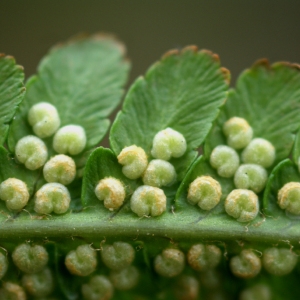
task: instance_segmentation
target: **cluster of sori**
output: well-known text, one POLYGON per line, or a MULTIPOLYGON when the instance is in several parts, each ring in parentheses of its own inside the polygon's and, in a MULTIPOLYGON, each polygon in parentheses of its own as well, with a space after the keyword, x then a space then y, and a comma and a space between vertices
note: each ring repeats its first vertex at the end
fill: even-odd
MULTIPOLYGON (((86 300, 103 299, 108 300, 112 298, 115 290, 126 291, 133 289, 139 283, 140 275, 138 268, 133 265, 135 257, 135 249, 128 243, 120 241, 109 244, 101 244, 100 250, 93 248, 91 244, 83 244, 65 255, 65 266, 72 275, 88 278, 82 284, 81 289, 82 297, 86 300), (100 254, 102 263, 100 274, 98 268, 98 250, 100 254)), ((166 248, 153 259, 153 268, 159 276, 175 279, 174 292, 177 299, 198 299, 201 284, 207 291, 222 287, 222 283, 218 282, 220 275, 218 269, 223 256, 221 248, 215 245, 198 243, 191 246, 186 253, 176 248, 166 248), (190 268, 195 272, 182 272, 186 268, 190 268)), ((16 247, 12 253, 12 260, 14 264, 22 273, 21 285, 9 281, 5 282, 0 290, 0 299, 26 299, 27 295, 36 299, 47 297, 55 290, 55 279, 48 265, 48 252, 42 245, 30 245, 25 243, 16 247)), ((247 279, 257 276, 263 267, 270 274, 280 276, 288 274, 294 269, 299 258, 291 249, 270 247, 266 249, 261 253, 250 249, 243 249, 239 254, 230 257, 229 266, 232 274, 237 277, 247 279)), ((253 299, 270 300, 272 292, 270 286, 263 284, 257 284, 241 292, 240 296, 241 300, 253 299)), ((0 279, 4 276, 8 268, 8 254, 0 253, 0 279)))
MULTIPOLYGON (((108 267, 110 271, 108 276, 104 275, 95 275, 91 276, 89 282, 82 285, 81 290, 83 296, 85 300, 102 299, 111 299, 113 295, 114 289, 125 291, 132 289, 137 285, 140 275, 138 269, 134 266, 132 264, 135 258, 135 250, 129 243, 121 242, 115 242, 112 244, 106 244, 102 245, 100 250, 102 261, 106 267, 108 267)), ((70 251, 65 258, 65 265, 71 274, 79 276, 87 276, 93 273, 97 268, 97 254, 96 249, 92 248, 91 245, 86 244, 80 246, 75 250, 70 251)))
MULTIPOLYGON (((118 161, 122 166, 122 172, 128 178, 134 180, 141 178, 144 184, 136 189, 131 196, 130 203, 131 210, 140 217, 147 216, 160 216, 166 209, 166 196, 161 187, 172 185, 176 180, 177 176, 175 168, 169 161, 172 157, 177 158, 182 156, 186 152, 187 146, 184 136, 180 133, 170 128, 166 128, 155 135, 152 146, 151 155, 154 159, 149 162, 146 152, 140 147, 133 145, 124 148, 118 156, 118 161)), ((95 194, 99 200, 104 200, 104 206, 110 210, 118 209, 124 202, 126 195, 124 184, 120 180, 110 177, 100 180, 95 189, 95 194)))
MULTIPOLYGON (((2 288, 0 290, 0 299, 14 299, 23 300, 27 299, 27 294, 31 297, 35 297, 35 299, 41 299, 51 294, 54 288, 54 280, 52 272, 47 266, 49 257, 46 249, 40 245, 33 245, 33 246, 24 243, 15 248, 12 254, 12 260, 14 264, 22 273, 21 285, 14 282, 7 281, 2 284, 2 288)), ((8 268, 8 258, 2 253, 0 253, 0 279, 4 276, 8 268)))
MULTIPOLYGON (((222 259, 222 252, 220 248, 212 244, 196 244, 191 246, 187 253, 186 258, 184 253, 177 249, 169 248, 162 251, 154 260, 154 268, 157 273, 164 277, 175 277, 179 275, 185 267, 185 259, 192 269, 200 273, 200 282, 208 289, 217 287, 218 274, 217 267, 220 263, 222 259)), ((269 274, 280 276, 289 274, 296 266, 298 259, 297 255, 290 249, 284 248, 278 248, 272 247, 265 249, 262 253, 249 249, 244 249, 237 255, 231 257, 229 261, 229 266, 232 274, 238 278, 247 279, 253 278, 258 275, 263 267, 269 274)), ((197 299, 199 291, 199 284, 197 276, 187 276, 185 275, 178 278, 185 281, 185 284, 178 284, 181 288, 178 299, 197 299)), ((257 284, 241 292, 239 299, 244 300, 255 299, 268 300, 272 299, 272 292, 270 286, 263 284, 257 284)))
MULTIPOLYGON (((51 103, 42 102, 32 106, 29 111, 28 116, 28 121, 31 126, 36 136, 32 135, 26 136, 20 139, 17 143, 15 149, 15 154, 16 160, 30 170, 36 170, 43 167, 43 172, 44 178, 48 183, 42 186, 36 193, 34 197, 35 204, 33 209, 39 214, 49 214, 52 212, 59 214, 65 213, 68 209, 70 204, 71 198, 68 190, 65 186, 69 184, 75 179, 76 173, 76 166, 74 160, 66 154, 72 155, 76 155, 82 152, 86 145, 86 135, 84 130, 81 126, 75 125, 68 125, 60 128, 60 118, 56 108, 51 103), (59 154, 52 157, 48 160, 48 150, 46 144, 42 139, 53 136, 52 148, 59 154)), ((22 181, 16 178, 9 178, 1 183, 0 188, 0 198, 5 201, 8 209, 18 211, 25 207, 29 199, 29 193, 26 184, 22 181)))
MULTIPOLYGON (((124 291, 129 290, 137 285, 140 275, 138 269, 131 264, 135 258, 135 250, 130 244, 123 242, 115 242, 110 245, 106 244, 102 246, 100 250, 102 261, 109 270, 109 275, 93 275, 89 277, 89 282, 82 284, 81 289, 83 298, 87 300, 102 299, 108 300, 112 298, 114 289, 124 291)), ((27 294, 31 297, 35 297, 35 299, 41 299, 48 296, 53 292, 55 284, 55 280, 51 271, 47 266, 48 260, 48 255, 47 251, 43 246, 37 245, 31 246, 28 244, 21 244, 15 248, 12 254, 12 260, 14 264, 23 274, 20 285, 8 281, 3 284, 0 290, 0 299, 16 299, 20 300, 27 299, 27 294)), ((69 252, 65 258, 65 265, 69 272, 73 275, 85 277, 96 271, 97 267, 97 250, 90 245, 84 244, 69 252)), ((0 279, 4 276, 8 268, 8 259, 4 254, 0 253, 0 279)))
MULTIPOLYGON (((287 214, 296 215, 300 216, 300 182, 287 182, 278 192, 278 204, 281 209, 285 210, 287 214)), ((298 161, 298 167, 300 173, 300 158, 298 161)))
MULTIPOLYGON (((246 120, 238 117, 233 117, 225 122, 223 126, 223 132, 227 139, 227 145, 220 145, 214 148, 210 156, 210 164, 217 172, 220 177, 229 178, 233 178, 236 189, 232 190, 227 196, 225 202, 225 211, 239 222, 248 222, 254 219, 257 215, 259 211, 259 202, 257 194, 264 190, 268 177, 268 173, 266 169, 272 166, 275 160, 275 148, 270 142, 262 138, 253 138, 253 130, 246 120)), ((189 186, 187 199, 192 204, 198 204, 201 209, 206 210, 210 210, 216 206, 220 201, 222 194, 222 189, 220 183, 215 179, 210 176, 200 176, 193 181, 189 186)))

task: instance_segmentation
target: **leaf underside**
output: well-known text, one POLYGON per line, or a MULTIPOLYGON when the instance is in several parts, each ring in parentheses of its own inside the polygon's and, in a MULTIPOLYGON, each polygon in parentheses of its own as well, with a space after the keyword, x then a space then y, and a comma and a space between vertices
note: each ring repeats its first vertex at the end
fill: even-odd
MULTIPOLYGON (((115 155, 111 150, 100 147, 95 150, 91 155, 88 160, 85 169, 84 179, 82 189, 82 204, 85 206, 96 205, 100 203, 94 192, 96 186, 100 180, 109 177, 117 178, 124 184, 126 191, 127 196, 131 195, 138 185, 135 181, 129 179, 123 175, 122 170, 122 166, 119 164, 115 155)), ((108 210, 104 208, 102 203, 101 207, 107 214, 108 210)))
MULTIPOLYGON (((278 192, 286 183, 293 182, 300 182, 300 175, 298 170, 293 162, 289 159, 285 159, 276 166, 272 171, 269 177, 265 190, 264 194, 263 201, 264 210, 266 214, 275 217, 280 216, 288 218, 292 220, 295 219, 295 220, 300 219, 299 216, 294 216, 285 212, 285 211, 281 209, 277 203, 277 198, 278 192)), ((300 223, 298 226, 300 231, 300 223)))
POLYGON ((209 155, 213 148, 220 144, 226 144, 226 140, 222 132, 222 127, 225 121, 232 117, 238 117, 245 118, 253 129, 254 137, 260 137, 269 140, 274 146, 276 150, 276 163, 286 158, 291 152, 296 133, 300 124, 300 68, 296 65, 285 63, 276 63, 270 66, 266 60, 260 60, 249 69, 243 72, 237 80, 236 88, 229 92, 228 98, 223 110, 206 142, 206 155, 209 155))
MULTIPOLYGON (((228 269, 228 260, 245 248, 254 249, 259 253, 271 245, 291 247, 299 254, 299 220, 280 210, 276 202, 278 190, 288 181, 300 181, 300 176, 296 165, 300 151, 300 139, 296 141, 293 156, 294 162, 285 159, 290 153, 300 120, 300 72, 295 66, 282 63, 269 66, 261 62, 242 74, 238 81, 236 89, 230 92, 227 104, 223 106, 228 85, 228 73, 221 68, 216 56, 206 51, 197 52, 195 48, 189 47, 179 53, 171 52, 150 68, 146 75, 135 82, 128 93, 123 107, 111 129, 110 138, 112 150, 99 147, 89 156, 84 173, 81 199, 83 207, 79 202, 80 178, 70 187, 73 191, 71 209, 63 215, 40 216, 33 212, 33 198, 24 211, 16 213, 9 212, 5 207, 5 203, 0 200, 0 232, 1 246, 11 253, 17 242, 43 242, 51 256, 49 266, 54 270, 57 283, 55 295, 67 299, 81 299, 80 286, 90 279, 71 276, 64 266, 64 258, 67 252, 84 243, 89 243, 98 251, 104 242, 125 241, 131 243, 136 249, 135 264, 144 272, 139 285, 127 294, 116 290, 114 299, 137 299, 137 295, 161 299, 174 299, 173 290, 177 279, 166 279, 157 276, 152 265, 154 257, 167 247, 178 248, 186 253, 192 244, 203 242, 218 245, 224 254, 223 261, 217 270, 221 273, 224 289, 236 298, 240 290, 259 282, 272 286, 275 299, 293 299, 293 288, 297 285, 298 269, 283 279, 267 275, 264 270, 255 278, 247 281, 234 278, 228 269), (264 194, 260 195, 261 213, 250 223, 239 223, 224 212, 224 200, 229 192, 234 188, 232 179, 220 178, 208 162, 207 157, 214 146, 226 143, 221 129, 224 121, 233 116, 245 117, 254 129, 255 137, 263 137, 272 142, 276 149, 278 165, 271 171, 264 194), (143 148, 149 157, 155 133, 169 127, 182 133, 187 140, 188 150, 184 157, 169 161, 175 165, 181 182, 164 189, 168 199, 167 211, 159 217, 139 218, 130 209, 130 197, 134 190, 142 184, 141 180, 130 180, 124 176, 116 156, 123 148, 134 144, 143 148), (212 176, 220 182, 223 192, 220 204, 210 212, 202 211, 199 207, 190 205, 186 200, 188 186, 197 177, 202 175, 212 176), (109 212, 95 196, 94 189, 99 180, 110 176, 120 179, 126 187, 126 201, 118 211, 109 212), (209 138, 205 146, 205 155, 197 158, 197 150, 203 143, 210 130, 209 138), (154 283, 155 292, 149 283, 154 283)), ((86 130, 89 142, 85 154, 76 157, 78 164, 83 166, 93 147, 99 143, 109 125, 107 117, 119 102, 128 67, 121 46, 113 40, 100 36, 77 40, 53 49, 40 64, 37 76, 31 78, 27 83, 28 92, 12 124, 8 142, 9 148, 12 152, 18 139, 32 133, 27 121, 28 108, 42 100, 56 105, 62 120, 62 125, 81 124, 86 130), (104 58, 105 63, 100 69, 96 63, 104 58), (85 52, 86 62, 82 60, 81 54, 85 52)), ((0 146, 0 180, 16 177, 25 181, 32 195, 41 183, 41 170, 32 172, 15 162, 12 155, 0 146)), ((18 73, 21 80, 17 85, 20 93, 13 96, 14 110, 7 112, 0 135, 4 137, 15 109, 22 99, 22 76, 18 73)), ((17 281, 20 273, 14 266, 5 280, 17 281)), ((109 275, 109 271, 100 263, 95 274, 109 275)), ((201 286, 201 297, 208 299, 211 291, 201 286)), ((199 277, 200 275, 187 267, 183 273, 199 277)), ((0 82, 0 97, 3 90, 0 82)), ((51 138, 45 141, 50 145, 51 138)), ((0 56, 0 71, 2 61, 0 56)))
MULTIPOLYGON (((97 35, 85 38, 79 38, 53 48, 49 53, 41 62, 38 68, 38 74, 30 78, 26 84, 27 90, 26 96, 11 126, 8 142, 9 148, 13 153, 16 144, 19 139, 25 136, 34 134, 27 120, 27 115, 31 106, 40 102, 48 102, 52 104, 57 108, 61 121, 61 126, 72 124, 80 125, 85 129, 87 137, 87 143, 86 150, 90 149, 99 143, 107 131, 110 123, 107 118, 120 102, 123 91, 122 88, 126 81, 129 67, 129 63, 124 59, 125 49, 120 43, 109 37, 101 35, 97 35)), ((51 145, 51 138, 47 138, 47 142, 51 145)))
MULTIPOLYGON (((10 178, 16 178, 21 180, 26 183, 30 196, 31 194, 32 196, 35 191, 35 185, 40 173, 39 171, 31 171, 27 169, 22 165, 16 163, 14 158, 5 148, 1 147, 0 148, 0 182, 2 182, 7 179, 10 178)), ((0 203, 4 205, 4 201, 0 201, 2 202, 0 203)))
POLYGON ((222 195, 221 199, 219 203, 213 210, 209 212, 202 210, 197 206, 194 207, 199 213, 202 217, 206 217, 212 214, 212 215, 226 212, 224 211, 224 202, 228 194, 234 189, 234 185, 232 179, 224 178, 218 175, 215 169, 214 170, 206 160, 204 156, 200 156, 192 165, 185 177, 181 183, 177 191, 175 199, 176 207, 181 210, 183 210, 187 207, 191 207, 187 200, 187 193, 190 183, 194 181, 197 177, 202 176, 209 176, 213 178, 219 182, 221 186, 222 190, 222 195))
POLYGON ((3 145, 6 139, 9 127, 9 124, 12 120, 18 106, 21 102, 25 94, 25 88, 23 83, 24 79, 24 72, 22 67, 16 64, 14 58, 10 56, 6 56, 0 53, 0 145, 3 145))
POLYGON ((157 132, 169 127, 183 134, 187 142, 188 150, 184 157, 169 161, 175 165, 179 179, 182 179, 184 174, 196 155, 195 151, 203 142, 211 127, 212 123, 219 113, 219 108, 225 102, 228 85, 229 73, 221 67, 217 57, 208 51, 199 51, 194 47, 187 47, 182 52, 175 51, 167 53, 163 58, 149 69, 144 77, 138 78, 131 87, 125 98, 124 104, 112 126, 110 134, 110 143, 113 151, 118 155, 124 147, 135 145, 143 148, 150 158, 153 139, 157 132))

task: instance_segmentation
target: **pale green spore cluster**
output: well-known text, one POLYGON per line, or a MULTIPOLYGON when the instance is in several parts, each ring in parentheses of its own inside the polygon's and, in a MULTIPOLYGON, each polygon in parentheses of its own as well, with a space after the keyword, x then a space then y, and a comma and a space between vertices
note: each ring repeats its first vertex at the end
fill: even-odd
POLYGON ((185 266, 185 257, 183 252, 177 249, 169 248, 164 250, 163 249, 162 253, 156 256, 154 262, 154 268, 156 272, 160 275, 164 277, 174 277, 180 274, 183 270, 185 266))
POLYGON ((87 276, 94 272, 96 270, 97 264, 97 258, 96 251, 89 245, 85 244, 85 245, 78 246, 76 250, 73 250, 68 253, 65 259, 65 264, 70 273, 74 275, 81 276, 87 276))
POLYGON ((53 212, 57 214, 63 214, 69 209, 71 198, 70 194, 67 188, 63 185, 59 183, 47 183, 40 188, 36 193, 34 197, 34 210, 39 214, 49 214, 53 212))
POLYGON ((177 175, 174 166, 170 163, 166 161, 159 159, 155 159, 151 161, 150 161, 143 175, 143 183, 150 186, 157 187, 168 186, 173 184, 176 180, 177 175))
POLYGON ((268 178, 268 174, 266 170, 267 169, 265 169, 259 165, 255 164, 244 164, 240 165, 235 174, 234 179, 234 183, 237 189, 248 189, 253 191, 257 193, 261 192, 264 188, 266 184, 268 178))
POLYGON ((129 244, 124 242, 115 242, 111 245, 104 245, 102 250, 101 253, 101 257, 103 262, 106 266, 112 270, 119 270, 127 267, 133 263, 135 256, 135 251, 133 247, 129 244))
POLYGON ((257 215, 259 211, 259 203, 257 195, 253 191, 245 189, 236 189, 230 192, 225 201, 225 209, 228 214, 240 222, 249 222, 253 220, 257 215))
POLYGON ((31 107, 28 113, 28 121, 32 128, 35 134, 40 138, 44 138, 49 137, 55 133, 58 129, 60 125, 60 118, 58 113, 56 107, 49 103, 45 102, 41 102, 36 104, 31 107))
POLYGON ((298 261, 298 257, 291 249, 283 248, 279 248, 273 247, 271 248, 267 248, 263 253, 263 259, 262 257, 263 266, 267 271, 268 272, 273 275, 281 276, 289 274, 295 268, 298 261))
POLYGON ((46 181, 50 183, 53 182, 59 183, 64 185, 68 185, 69 184, 75 179, 76 173, 76 165, 73 159, 67 155, 61 154, 60 155, 56 155, 46 162, 43 169, 43 174, 46 181))
POLYGON ((199 207, 204 210, 210 210, 214 208, 220 201, 222 195, 222 191, 221 186, 218 181, 209 176, 198 176, 189 186, 187 199, 190 204, 194 205, 198 204, 199 207))
POLYGON ((187 144, 185 139, 183 135, 177 131, 176 131, 171 128, 167 128, 158 132, 155 136, 153 140, 153 144, 151 154, 155 158, 169 161, 172 157, 176 158, 180 157, 185 153, 187 148, 187 144))
POLYGON ((15 154, 16 158, 20 163, 24 164, 26 168, 30 170, 34 170, 38 169, 44 165, 47 159, 48 155, 48 151, 46 146, 44 142, 39 138, 38 137, 29 135, 22 138, 17 142, 15 150, 15 154))
POLYGON ((220 262, 221 260, 222 254, 221 249, 214 245, 194 244, 189 250, 187 256, 187 260, 189 264, 194 270, 199 271, 204 271, 215 268, 220 262))
POLYGON ((49 258, 47 250, 42 246, 40 245, 29 246, 31 245, 23 243, 16 247, 12 254, 12 258, 14 263, 22 272, 30 274, 33 274, 41 272, 46 266, 49 258))
POLYGON ((163 190, 159 188, 150 186, 143 185, 137 188, 134 192, 130 200, 130 204, 131 210, 135 213, 140 217, 149 216, 158 216, 162 214, 166 209, 166 204, 167 200, 163 190))
POLYGON ((0 185, 0 199, 6 202, 6 205, 9 210, 16 210, 16 211, 20 210, 24 208, 28 202, 30 196, 29 193, 26 183, 18 179, 14 178, 8 178, 7 180, 3 181, 0 185))
POLYGON ((148 164, 148 160, 147 156, 145 152, 141 147, 137 147, 136 145, 131 145, 133 146, 126 147, 121 151, 117 158, 118 158, 118 162, 122 165, 123 165, 122 171, 125 176, 130 179, 136 179, 142 176, 142 175, 146 169, 148 164))
POLYGON ((215 147, 211 154, 210 159, 210 163, 213 168, 217 169, 217 172, 219 176, 227 178, 233 177, 235 173, 239 166, 240 161, 239 158, 238 153, 232 148, 228 146, 224 145, 220 145, 216 147, 215 147))
POLYGON ((84 299, 87 300, 110 300, 112 297, 114 292, 114 288, 109 278, 103 275, 96 275, 92 277, 88 283, 82 285, 81 290, 84 299))
POLYGON ((265 168, 271 167, 275 160, 276 156, 275 149, 273 145, 268 141, 266 139, 258 138, 254 138, 248 145, 244 150, 242 153, 242 160, 244 163, 251 164, 256 164, 260 165, 265 168))
POLYGON ((279 190, 278 195, 278 200, 277 202, 280 208, 285 210, 290 213, 296 215, 300 215, 300 183, 298 182, 290 182, 286 184, 279 190))
POLYGON ((126 195, 124 184, 119 180, 115 178, 111 177, 107 177, 99 181, 99 182, 95 188, 95 194, 98 199, 102 201, 104 201, 104 206, 111 211, 115 210, 122 206, 123 203, 125 199, 126 195))
POLYGON ((46 268, 41 271, 41 272, 33 274, 25 274, 22 278, 22 285, 25 289, 31 296, 38 297, 45 297, 49 295, 53 292, 54 286, 54 282, 52 273, 50 269, 46 268))
POLYGON ((245 119, 237 117, 233 117, 225 122, 223 126, 223 132, 227 138, 227 145, 235 149, 241 149, 245 147, 249 144, 252 139, 253 135, 253 131, 251 127, 245 119))
POLYGON ((246 250, 242 250, 240 254, 231 258, 230 263, 230 268, 232 272, 236 277, 243 278, 252 278, 259 274, 261 270, 261 261, 259 257, 251 250, 249 249, 244 249, 246 250))
POLYGON ((57 153, 62 154, 78 155, 79 154, 83 151, 86 146, 86 144, 87 140, 85 131, 83 127, 78 125, 66 125, 58 130, 55 134, 53 140, 53 148, 57 153))
POLYGON ((117 270, 112 270, 110 273, 110 279, 112 283, 115 288, 122 291, 126 291, 131 289, 135 287, 138 283, 140 276, 139 270, 135 267, 135 266, 131 265, 127 267, 117 270))

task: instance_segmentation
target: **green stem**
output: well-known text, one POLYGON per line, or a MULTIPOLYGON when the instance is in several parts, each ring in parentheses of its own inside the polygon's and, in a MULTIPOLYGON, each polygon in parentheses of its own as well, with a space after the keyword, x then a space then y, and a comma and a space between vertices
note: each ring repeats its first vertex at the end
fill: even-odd
POLYGON ((237 241, 243 241, 253 243, 267 244, 288 243, 299 245, 299 225, 291 220, 284 218, 275 219, 271 218, 264 219, 258 218, 250 224, 242 224, 232 219, 225 215, 211 216, 198 220, 192 210, 179 213, 166 213, 160 217, 156 218, 139 218, 127 212, 126 214, 122 212, 112 217, 107 214, 104 218, 102 213, 91 209, 78 213, 72 213, 61 216, 53 217, 47 220, 33 220, 24 215, 12 221, 2 222, 0 230, 0 236, 1 240, 19 240, 47 238, 52 239, 79 237, 93 241, 102 240, 105 238, 136 239, 161 238, 184 242, 198 242, 202 240, 226 242, 237 241))

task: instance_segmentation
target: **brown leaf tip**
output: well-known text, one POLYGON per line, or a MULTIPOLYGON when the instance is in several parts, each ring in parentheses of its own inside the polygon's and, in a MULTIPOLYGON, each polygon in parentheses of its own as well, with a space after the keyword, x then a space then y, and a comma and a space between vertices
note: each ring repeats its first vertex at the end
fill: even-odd
POLYGON ((283 66, 294 69, 298 71, 300 70, 300 65, 297 63, 292 63, 285 61, 279 61, 281 62, 277 62, 272 65, 272 67, 283 66))
POLYGON ((16 65, 16 60, 13 56, 9 55, 5 55, 5 53, 0 53, 0 59, 5 59, 10 61, 15 65, 15 69, 16 68, 23 72, 24 71, 24 67, 20 65, 16 65))
POLYGON ((9 55, 5 55, 5 53, 0 53, 0 59, 4 59, 9 60, 15 63, 15 58, 13 56, 9 55))
POLYGON ((164 59, 168 57, 173 56, 179 55, 179 53, 180 53, 178 49, 174 49, 167 51, 162 57, 162 59, 164 59))
POLYGON ((296 70, 300 70, 300 64, 296 63, 294 63, 293 62, 292 67, 298 69, 296 70))
POLYGON ((197 53, 198 51, 198 47, 195 45, 189 45, 182 49, 182 53, 187 52, 192 52, 197 53))
POLYGON ((297 70, 298 72, 300 69, 300 65, 296 63, 291 63, 286 61, 282 61, 276 62, 271 65, 270 64, 268 60, 269 59, 264 58, 257 61, 253 64, 252 69, 259 67, 261 67, 265 68, 269 70, 273 70, 278 67, 285 67, 297 70))
POLYGON ((228 85, 230 84, 231 77, 231 73, 230 72, 227 68, 221 67, 221 72, 223 75, 225 80, 228 85))
POLYGON ((201 50, 202 53, 205 53, 210 56, 211 56, 213 60, 219 63, 220 61, 220 59, 218 55, 209 50, 205 49, 201 50))
POLYGON ((252 68, 260 67, 264 67, 264 68, 268 69, 270 68, 270 64, 268 59, 264 58, 258 60, 253 64, 252 68))
POLYGON ((176 56, 186 52, 190 52, 197 53, 198 51, 198 47, 194 45, 191 45, 184 47, 182 50, 174 49, 167 51, 162 57, 162 59, 164 59, 170 56, 176 56))
POLYGON ((162 57, 162 59, 164 59, 170 56, 180 55, 181 54, 187 52, 200 53, 204 53, 210 56, 216 62, 220 63, 220 59, 218 55, 209 50, 204 49, 200 51, 199 51, 197 46, 195 45, 191 45, 184 47, 181 51, 177 49, 173 49, 166 52, 162 57))

